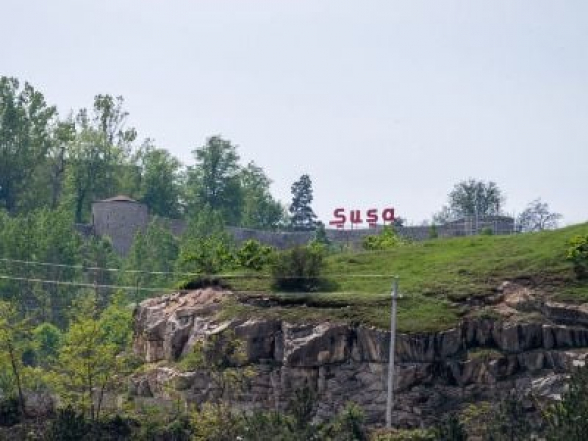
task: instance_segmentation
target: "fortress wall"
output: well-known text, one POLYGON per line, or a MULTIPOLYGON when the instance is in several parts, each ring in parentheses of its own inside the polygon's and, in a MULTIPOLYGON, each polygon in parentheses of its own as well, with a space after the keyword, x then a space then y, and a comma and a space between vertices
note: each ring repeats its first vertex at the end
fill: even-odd
POLYGON ((94 234, 101 236, 108 236, 111 240, 114 250, 121 255, 126 255, 129 251, 137 231, 146 227, 150 219, 147 206, 136 202, 120 201, 101 201, 93 204, 92 209, 92 217, 94 234))
MULTIPOLYGON (((153 217, 149 215, 148 208, 143 204, 133 201, 101 201, 93 204, 92 211, 93 225, 76 225, 76 229, 84 235, 93 234, 110 237, 114 248, 117 253, 124 256, 128 253, 138 230, 145 228, 153 217)), ((314 232, 303 231, 299 232, 273 231, 267 231, 236 227, 226 227, 232 235, 237 245, 252 239, 279 249, 283 249, 306 244, 314 238, 314 232)), ((436 226, 438 237, 452 237, 478 234, 486 228, 492 229, 493 234, 512 234, 514 230, 514 221, 511 217, 499 216, 475 219, 471 218, 436 226)), ((327 238, 334 244, 358 249, 366 236, 380 233, 384 226, 378 226, 374 228, 365 228, 352 230, 332 229, 326 229, 327 238)), ((431 227, 427 226, 409 226, 397 228, 398 235, 417 242, 430 238, 431 227)), ((187 221, 175 219, 164 219, 173 234, 180 237, 187 227, 187 221)))

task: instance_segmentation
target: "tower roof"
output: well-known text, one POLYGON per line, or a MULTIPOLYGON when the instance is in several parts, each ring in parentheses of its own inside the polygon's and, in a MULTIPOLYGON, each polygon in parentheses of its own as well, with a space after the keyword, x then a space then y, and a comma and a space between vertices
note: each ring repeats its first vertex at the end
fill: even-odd
POLYGON ((137 201, 125 195, 119 195, 106 199, 98 201, 99 202, 129 202, 136 203, 137 201))

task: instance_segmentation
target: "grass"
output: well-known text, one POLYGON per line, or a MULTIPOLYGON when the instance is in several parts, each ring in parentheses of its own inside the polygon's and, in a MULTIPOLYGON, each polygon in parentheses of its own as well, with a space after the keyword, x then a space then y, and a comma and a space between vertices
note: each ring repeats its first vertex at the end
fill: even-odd
POLYGON ((398 328, 405 332, 421 332, 448 328, 455 324, 467 305, 466 300, 492 295, 499 284, 506 280, 517 280, 537 287, 548 296, 559 301, 578 303, 588 301, 588 282, 578 282, 570 264, 565 258, 569 240, 576 235, 588 233, 588 223, 552 231, 506 236, 479 236, 449 239, 438 239, 406 245, 390 251, 337 253, 328 257, 326 272, 333 291, 312 293, 271 293, 270 280, 266 278, 235 280, 235 289, 242 291, 260 291, 265 294, 244 294, 252 298, 262 295, 270 297, 274 304, 271 308, 246 305, 236 301, 228 302, 224 309, 224 315, 278 317, 294 321, 328 320, 363 323, 381 328, 389 328, 390 293, 393 275, 399 276, 400 291, 404 297, 399 301, 398 328), (372 275, 383 275, 388 277, 368 277, 372 275))

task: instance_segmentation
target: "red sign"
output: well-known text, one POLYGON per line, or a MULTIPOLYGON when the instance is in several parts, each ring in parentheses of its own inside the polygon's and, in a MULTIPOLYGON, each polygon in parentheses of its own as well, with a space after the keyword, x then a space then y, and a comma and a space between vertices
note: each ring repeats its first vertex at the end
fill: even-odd
MULTIPOLYGON (((354 209, 348 211, 343 208, 338 208, 334 210, 333 215, 334 219, 328 222, 330 225, 334 225, 338 228, 343 228, 348 221, 352 226, 364 223, 364 218, 361 210, 354 209)), ((393 223, 395 219, 394 208, 385 208, 379 213, 378 209, 368 209, 365 213, 365 222, 371 227, 375 227, 380 219, 384 223, 393 223)))

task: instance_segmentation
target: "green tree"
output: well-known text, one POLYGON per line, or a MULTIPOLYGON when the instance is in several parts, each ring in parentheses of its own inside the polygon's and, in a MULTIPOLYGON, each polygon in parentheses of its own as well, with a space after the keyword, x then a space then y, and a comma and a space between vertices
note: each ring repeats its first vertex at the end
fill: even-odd
POLYGON ((319 221, 318 223, 317 221, 317 227, 312 242, 318 244, 322 245, 328 248, 332 245, 332 243, 328 237, 324 223, 319 221))
POLYGON ((14 305, 8 302, 0 301, 0 365, 9 365, 9 371, 14 380, 20 411, 22 416, 26 415, 24 388, 24 382, 25 368, 22 361, 27 345, 25 340, 28 333, 28 324, 26 320, 21 319, 14 305))
POLYGON ((108 287, 116 284, 117 278, 117 272, 109 270, 121 268, 120 260, 113 250, 112 245, 108 238, 91 237, 84 242, 81 248, 82 256, 82 264, 86 269, 84 276, 84 280, 88 283, 95 285, 93 292, 96 298, 98 306, 102 309, 106 307, 110 302, 112 294, 112 289, 108 287))
POLYGON ((225 231, 222 215, 206 205, 188 224, 187 228, 182 236, 177 267, 179 271, 188 271, 208 275, 216 274, 227 268, 234 262, 232 237, 225 231))
POLYGON ((471 179, 462 181, 455 185, 448 196, 448 204, 442 208, 442 210, 434 216, 434 222, 438 224, 442 224, 452 220, 464 217, 477 216, 481 217, 501 214, 503 205, 505 198, 502 192, 495 182, 490 181, 486 181, 471 179))
POLYGON ((243 197, 243 210, 241 218, 241 226, 249 228, 266 229, 274 229, 284 220, 284 210, 280 203, 275 200, 270 192, 270 187, 271 181, 265 174, 262 168, 251 161, 246 167, 241 170, 240 175, 243 197))
POLYGON ((294 230, 313 230, 316 226, 316 216, 311 206, 313 199, 312 181, 309 175, 305 174, 291 186, 292 198, 292 202, 289 208, 290 216, 290 227, 294 230))
POLYGON ((70 145, 68 156, 68 163, 65 180, 66 202, 71 207, 74 214, 75 222, 81 223, 88 219, 91 202, 109 196, 109 189, 111 185, 108 177, 113 175, 116 164, 120 159, 120 153, 114 146, 107 144, 103 134, 90 127, 85 127, 77 134, 75 139, 70 145))
MULTIPOLYGON (((72 228, 72 219, 70 213, 64 210, 53 211, 47 210, 39 210, 28 215, 32 220, 32 227, 29 238, 33 243, 32 248, 27 260, 31 260, 49 263, 53 265, 36 266, 29 268, 31 275, 48 280, 83 280, 83 274, 69 266, 81 264, 81 256, 82 238, 72 228)), ((56 284, 50 284, 46 286, 34 285, 33 295, 38 317, 41 321, 50 321, 60 326, 65 326, 66 322, 63 312, 72 302, 77 292, 76 287, 56 284)))
POLYGON ((80 223, 88 218, 90 205, 95 200, 109 197, 120 192, 121 189, 129 190, 137 186, 131 182, 138 179, 138 167, 133 163, 131 154, 132 144, 136 137, 136 131, 132 128, 126 129, 127 112, 123 108, 124 100, 120 97, 114 98, 109 95, 97 95, 94 100, 93 111, 90 115, 86 109, 79 110, 76 120, 77 132, 75 138, 69 145, 65 178, 66 202, 73 210, 76 222, 80 223))
POLYGON ((142 172, 141 181, 140 200, 148 206, 151 213, 159 216, 171 218, 178 218, 180 215, 180 173, 181 163, 166 150, 153 147, 149 142, 141 148, 139 154, 142 172))
POLYGON ((75 123, 71 117, 69 120, 59 122, 53 131, 52 141, 49 150, 47 154, 45 170, 47 185, 50 191, 50 208, 54 209, 58 208, 62 196, 67 164, 67 158, 70 144, 75 140, 76 132, 75 123))
POLYGON ((138 230, 129 253, 124 261, 120 281, 124 286, 137 286, 137 291, 133 297, 135 301, 140 301, 145 297, 139 289, 143 287, 154 288, 171 286, 175 280, 174 271, 179 251, 178 241, 172 234, 162 219, 154 218, 143 232, 138 230))
POLYGON ((122 96, 114 97, 108 94, 100 94, 95 96, 93 106, 93 125, 103 136, 108 144, 124 149, 129 149, 131 143, 136 139, 137 135, 135 128, 127 128, 126 124, 129 114, 124 108, 124 99, 122 96))
POLYGON ((108 332, 111 328, 105 325, 104 321, 97 316, 95 302, 90 298, 85 304, 77 309, 76 315, 73 319, 59 352, 58 365, 55 377, 55 385, 64 403, 73 405, 94 421, 99 418, 103 409, 103 400, 106 392, 116 391, 122 384, 123 375, 126 371, 125 358, 119 355, 121 347, 114 342, 108 332))
POLYGON ((24 264, 20 262, 4 261, 0 262, 3 273, 22 280, 7 280, 0 283, 0 296, 5 299, 13 299, 23 309, 29 310, 37 321, 50 321, 61 326, 67 322, 62 313, 67 308, 77 291, 75 287, 65 285, 32 283, 23 280, 29 278, 47 280, 84 280, 80 271, 70 267, 81 263, 80 249, 83 241, 72 229, 71 217, 64 211, 51 211, 44 209, 25 214, 0 219, 0 253, 5 258, 25 261, 50 263, 54 265, 24 264))
POLYGON ((35 355, 35 364, 39 365, 44 368, 48 368, 56 361, 63 339, 63 334, 61 330, 51 323, 47 322, 43 322, 32 330, 33 338, 33 347, 35 355))
POLYGON ((543 202, 538 198, 528 204, 525 210, 518 216, 517 223, 520 231, 525 232, 542 231, 548 229, 553 229, 558 227, 558 221, 562 218, 561 214, 550 211, 548 204, 543 202))
POLYGON ((207 140, 206 144, 192 152, 197 163, 193 166, 188 168, 186 195, 189 212, 193 215, 206 206, 220 213, 227 224, 234 225, 239 225, 242 211, 242 190, 239 176, 240 168, 238 163, 239 159, 236 146, 218 136, 213 136, 207 140))
POLYGON ((21 90, 18 79, 2 76, 0 80, 0 207, 4 207, 10 212, 15 212, 21 199, 25 198, 25 193, 32 191, 31 184, 39 168, 44 165, 45 158, 51 143, 51 128, 56 116, 56 108, 46 104, 44 96, 27 82, 21 90))

